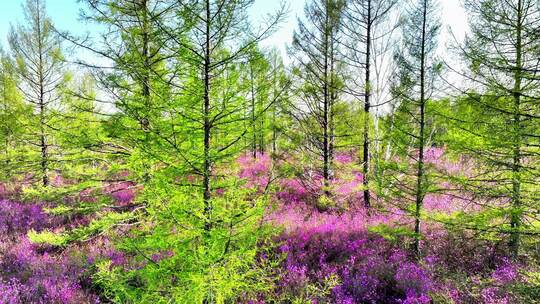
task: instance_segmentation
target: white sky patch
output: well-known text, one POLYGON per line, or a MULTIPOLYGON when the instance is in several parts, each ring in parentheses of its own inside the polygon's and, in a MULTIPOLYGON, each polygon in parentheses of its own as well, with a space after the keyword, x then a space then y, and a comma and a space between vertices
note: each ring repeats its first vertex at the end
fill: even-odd
MULTIPOLYGON (((266 16, 278 10, 283 2, 288 8, 288 13, 284 21, 279 26, 275 33, 261 43, 263 48, 275 48, 279 50, 286 66, 293 62, 287 53, 287 46, 291 45, 294 31, 297 27, 298 18, 303 18, 305 5, 309 0, 256 0, 254 4, 250 9, 251 20, 253 24, 260 24, 266 16)), ((450 45, 462 41, 468 28, 466 12, 462 6, 462 0, 440 0, 440 12, 442 24, 439 40, 439 56, 449 63, 459 67, 460 62, 449 50, 450 45)), ((83 36, 88 32, 95 38, 102 29, 95 23, 86 24, 80 20, 79 15, 82 5, 76 0, 47 0, 48 13, 56 26, 61 30, 70 30, 74 35, 83 36)), ((26 0, 10 0, 8 1, 0 1, 0 41, 5 50, 9 49, 7 42, 7 37, 10 23, 23 22, 22 4, 26 0)), ((97 65, 108 65, 108 61, 88 51, 77 50, 74 54, 70 54, 68 60, 73 61, 77 59, 97 65)), ((460 81, 450 74, 447 78, 451 81, 460 81)))
MULTIPOLYGON (((82 6, 77 0, 48 0, 47 5, 48 13, 57 27, 63 30, 68 29, 76 34, 84 34, 86 31, 95 32, 97 25, 93 24, 86 24, 79 20, 79 13, 82 6)), ((274 47, 280 50, 286 64, 290 62, 286 50, 287 45, 291 44, 294 29, 297 27, 297 17, 303 16, 305 3, 310 0, 285 0, 284 2, 289 9, 288 16, 280 26, 276 33, 267 39, 261 44, 265 47, 274 47)), ((441 12, 441 16, 443 24, 443 28, 441 32, 440 46, 443 50, 452 39, 448 29, 451 28, 453 32, 458 39, 462 39, 468 27, 466 13, 462 6, 461 0, 440 0, 441 12)), ((0 40, 4 49, 8 49, 7 40, 7 36, 10 23, 23 22, 22 4, 26 0, 1 0, 0 5, 0 40)), ((256 0, 250 11, 253 23, 257 23, 261 21, 266 14, 274 12, 278 9, 283 1, 277 0, 256 0)))
MULTIPOLYGON (((440 12, 442 20, 442 27, 439 41, 440 55, 444 56, 448 55, 445 51, 449 43, 453 43, 454 37, 459 41, 463 39, 468 27, 467 18, 467 14, 462 5, 461 0, 440 0, 440 12)), ((292 43, 293 32, 297 27, 297 18, 303 16, 306 0, 292 0, 287 2, 289 9, 289 14, 276 33, 261 43, 265 47, 274 47, 280 50, 286 64, 290 62, 285 48, 292 43)), ((266 14, 274 11, 280 7, 280 1, 256 0, 255 4, 252 8, 252 21, 256 23, 266 14)))

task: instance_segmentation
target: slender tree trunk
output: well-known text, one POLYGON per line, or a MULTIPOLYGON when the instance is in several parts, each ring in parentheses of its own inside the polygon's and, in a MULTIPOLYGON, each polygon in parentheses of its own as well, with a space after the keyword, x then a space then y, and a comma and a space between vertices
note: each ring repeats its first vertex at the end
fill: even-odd
POLYGON ((523 5, 522 0, 518 0, 518 23, 516 29, 516 66, 514 74, 513 105, 513 110, 514 114, 513 119, 513 137, 512 190, 512 209, 510 223, 512 230, 509 245, 512 255, 514 259, 518 257, 520 244, 520 238, 519 229, 521 225, 521 216, 519 211, 521 207, 521 135, 520 136, 521 122, 520 112, 522 81, 522 55, 522 39, 523 5))
POLYGON ((39 87, 39 99, 38 103, 39 107, 39 115, 40 133, 39 138, 41 153, 41 161, 40 161, 42 177, 42 183, 45 187, 49 185, 48 170, 48 147, 45 129, 46 127, 46 109, 44 75, 43 49, 42 38, 43 40, 41 29, 41 13, 38 8, 37 14, 38 22, 37 31, 38 43, 39 63, 38 69, 39 87))
POLYGON ((329 68, 328 70, 329 60, 329 10, 327 4, 326 9, 324 36, 324 72, 323 105, 323 171, 324 185, 325 189, 324 192, 327 197, 331 194, 328 189, 329 185, 329 173, 330 169, 329 158, 329 97, 328 78, 329 68))
POLYGON ((262 111, 259 119, 260 123, 259 128, 260 128, 259 132, 259 150, 260 154, 264 154, 265 152, 265 124, 266 111, 263 111, 264 107, 263 100, 262 98, 259 98, 258 103, 258 108, 262 111))
POLYGON ((272 108, 272 124, 271 122, 272 130, 272 144, 271 142, 272 148, 272 154, 274 154, 275 155, 277 147, 276 140, 277 142, 277 129, 276 125, 277 113, 277 105, 276 107, 277 102, 276 98, 277 94, 277 90, 276 85, 277 79, 276 72, 274 71, 273 92, 272 98, 274 102, 273 101, 272 108))
POLYGON ((365 89, 364 93, 365 95, 364 110, 363 145, 363 169, 364 173, 363 180, 364 194, 363 192, 364 200, 364 206, 369 209, 370 207, 369 174, 370 161, 369 156, 369 132, 370 110, 370 106, 371 86, 370 82, 371 56, 371 30, 372 23, 371 16, 372 12, 371 1, 373 0, 368 0, 367 24, 366 47, 366 55, 365 78, 365 89))
POLYGON ((210 28, 211 17, 210 6, 210 0, 206 0, 206 18, 205 22, 206 26, 205 30, 204 71, 204 104, 203 108, 204 124, 204 130, 203 181, 203 198, 204 202, 205 228, 207 232, 211 230, 212 226, 211 217, 212 212, 211 195, 211 164, 212 166, 210 151, 211 128, 210 115, 210 59, 210 39, 211 35, 210 28))
MULTIPOLYGON (((41 162, 40 162, 42 174, 42 182, 43 186, 49 186, 48 169, 48 150, 47 139, 45 133, 45 108, 43 102, 43 97, 41 97, 40 103, 39 108, 40 106, 40 138, 41 158, 41 162)), ((43 92, 43 87, 40 88, 40 94, 44 93, 43 92)))
POLYGON ((256 109, 254 81, 253 68, 251 61, 249 65, 250 69, 250 78, 251 100, 251 113, 252 135, 252 156, 255 160, 257 157, 257 135, 256 114, 256 109))
MULTIPOLYGON (((141 9, 143 12, 143 34, 142 32, 143 44, 142 53, 144 60, 144 67, 142 81, 142 94, 144 99, 145 105, 145 110, 148 112, 150 108, 150 84, 149 86, 150 72, 149 41, 149 24, 148 15, 147 0, 143 0, 141 4, 141 9)), ((148 123, 147 121, 143 121, 143 128, 147 127, 148 123)), ((142 118, 147 120, 147 117, 142 118)), ((144 114, 147 115, 147 113, 144 114)))
POLYGON ((277 139, 276 120, 276 112, 275 105, 272 114, 272 121, 273 119, 272 126, 272 154, 275 154, 277 150, 277 139))
MULTIPOLYGON (((145 111, 144 115, 141 120, 141 127, 145 135, 145 145, 149 145, 149 115, 151 107, 150 98, 150 63, 149 44, 148 13, 147 0, 143 0, 141 3, 141 9, 143 12, 143 47, 142 49, 144 61, 144 65, 142 81, 142 93, 144 101, 145 111)), ((148 182, 150 178, 150 170, 148 162, 144 158, 143 163, 143 181, 148 182)))
MULTIPOLYGON (((333 42, 330 45, 330 85, 329 83, 330 90, 329 97, 330 95, 329 106, 329 130, 330 136, 329 134, 330 139, 329 146, 329 160, 331 167, 334 162, 335 138, 335 119, 334 115, 335 113, 334 109, 335 103, 337 99, 337 93, 335 81, 335 65, 334 46, 333 42)), ((333 41, 333 36, 331 40, 333 41)), ((332 175, 332 173, 329 174, 332 175)))
POLYGON ((424 139, 425 135, 425 106, 426 102, 425 97, 425 55, 427 6, 427 0, 424 0, 422 25, 421 54, 420 79, 420 118, 419 125, 420 125, 418 150, 417 177, 415 212, 415 233, 414 252, 418 258, 420 248, 419 244, 420 240, 420 215, 425 193, 424 188, 425 186, 423 182, 425 177, 424 166, 424 148, 425 143, 424 139))

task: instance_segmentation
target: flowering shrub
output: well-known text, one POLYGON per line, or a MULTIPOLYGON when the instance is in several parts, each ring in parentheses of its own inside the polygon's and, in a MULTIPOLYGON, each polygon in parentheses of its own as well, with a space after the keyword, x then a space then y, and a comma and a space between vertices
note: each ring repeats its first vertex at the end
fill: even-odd
POLYGON ((507 284, 512 283, 516 281, 518 277, 517 267, 511 263, 510 263, 508 259, 503 259, 502 263, 500 264, 492 274, 491 277, 496 284, 507 284))
POLYGON ((355 159, 354 152, 352 151, 348 152, 341 152, 336 154, 334 159, 337 164, 342 165, 349 165, 353 163, 355 159))
POLYGON ((89 294, 82 289, 81 284, 85 279, 85 265, 80 262, 67 256, 55 256, 46 252, 42 253, 24 237, 20 243, 6 250, 0 259, 0 266, 2 269, 3 285, 0 289, 3 294, 0 297, 4 297, 8 298, 16 295, 15 300, 11 299, 6 303, 97 303, 97 297, 89 294))
POLYGON ((306 203, 314 199, 314 195, 310 192, 306 185, 302 183, 299 179, 286 179, 280 182, 280 186, 281 190, 276 193, 276 198, 283 202, 287 203, 291 203, 293 205, 301 203, 306 203))
POLYGON ((314 206, 318 206, 320 210, 325 209, 332 209, 334 210, 345 209, 351 206, 358 206, 363 200, 363 192, 360 190, 363 182, 363 175, 357 171, 352 171, 345 174, 341 174, 336 176, 329 181, 328 189, 331 195, 327 199, 332 202, 331 206, 321 206, 321 198, 323 198, 324 188, 323 178, 317 174, 312 174, 310 180, 304 180, 300 178, 290 178, 281 180, 275 197, 282 203, 286 205, 305 204, 314 206))
POLYGON ((134 199, 138 188, 136 184, 132 182, 118 182, 114 183, 110 183, 103 188, 103 194, 110 196, 114 201, 116 203, 121 206, 125 205, 129 205, 134 199))
POLYGON ((46 214, 40 204, 28 204, 2 200, 0 204, 0 231, 4 236, 0 242, 0 299, 0 303, 12 304, 41 303, 98 303, 98 297, 87 291, 83 286, 91 285, 86 270, 88 265, 81 259, 67 253, 56 253, 46 247, 42 247, 32 244, 25 235, 30 229, 38 231, 45 229, 53 229, 64 223, 63 219, 46 214))
MULTIPOLYGON (((300 229, 282 235, 279 240, 282 244, 278 251, 286 256, 283 266, 282 276, 279 282, 279 292, 293 295, 302 293, 302 288, 311 283, 322 284, 326 278, 334 275, 339 278, 339 284, 332 289, 331 300, 335 303, 425 303, 417 301, 424 299, 430 300, 428 295, 434 288, 431 274, 420 266, 409 261, 405 252, 396 248, 379 236, 355 229, 347 230, 330 224, 308 229, 300 229)), ((324 299, 311 299, 315 301, 324 299)))
POLYGON ((270 175, 271 159, 269 155, 261 153, 257 153, 256 158, 253 157, 253 155, 248 153, 243 155, 239 157, 237 161, 240 167, 238 175, 241 178, 247 181, 246 187, 250 188, 254 188, 261 192, 265 190, 270 180, 270 175))
MULTIPOLYGON (((414 221, 406 205, 394 201, 386 202, 368 214, 356 202, 362 201, 362 175, 354 165, 354 153, 336 154, 336 170, 330 182, 330 199, 336 208, 319 209, 318 203, 323 193, 323 184, 320 175, 315 172, 305 172, 302 177, 287 178, 280 180, 274 195, 279 207, 266 219, 285 229, 277 240, 281 245, 277 251, 283 256, 277 290, 280 299, 306 301, 316 303, 427 303, 447 302, 460 303, 519 303, 518 298, 509 290, 519 282, 518 268, 503 258, 508 255, 506 246, 497 241, 476 239, 472 232, 451 229, 436 221, 424 219, 422 225, 421 256, 419 260, 412 259, 408 256, 411 233, 414 221), (320 292, 328 278, 338 278, 328 294, 320 292)), ((473 197, 465 192, 457 193, 436 191, 425 196, 423 209, 431 215, 450 216, 457 212, 466 213, 482 211, 481 204, 471 204, 473 197)), ((426 163, 441 173, 458 173, 466 176, 472 172, 467 161, 451 161, 444 153, 444 148, 432 148, 426 151, 426 163)), ((438 189, 455 189, 448 181, 434 179, 435 184, 438 189)))
MULTIPOLYGON (((434 220, 422 219, 421 256, 414 260, 410 255, 411 233, 414 221, 407 206, 397 198, 377 201, 377 206, 368 212, 362 206, 363 175, 355 165, 355 156, 353 152, 336 154, 334 171, 326 189, 321 175, 315 171, 298 171, 272 183, 272 161, 268 155, 260 154, 254 159, 251 154, 242 155, 237 161, 238 167, 221 168, 223 176, 234 175, 244 180, 245 204, 252 204, 267 189, 277 209, 261 208, 265 222, 282 228, 280 235, 274 236, 272 249, 261 250, 251 232, 246 233, 245 241, 250 243, 249 259, 259 256, 261 266, 256 275, 250 270, 245 273, 259 289, 243 293, 241 288, 230 288, 232 294, 238 291, 240 303, 380 303, 403 304, 455 303, 505 304, 531 301, 520 298, 519 291, 526 283, 523 273, 524 265, 518 265, 505 258, 508 254, 505 244, 490 239, 482 240, 463 229, 452 229, 434 220)), ((108 295, 120 288, 125 299, 135 296, 122 288, 127 287, 125 278, 137 280, 136 284, 156 283, 161 289, 163 281, 152 281, 164 268, 170 287, 181 280, 174 271, 182 263, 189 265, 200 262, 200 255, 189 257, 180 245, 175 251, 168 245, 177 241, 180 228, 164 226, 156 230, 151 221, 148 226, 162 234, 155 239, 159 246, 144 248, 144 259, 132 250, 122 251, 115 248, 112 241, 104 236, 62 248, 32 244, 27 237, 28 231, 63 232, 93 223, 93 216, 86 213, 72 214, 61 212, 50 214, 52 203, 27 204, 5 199, 0 201, 0 232, 5 236, 0 242, 0 303, 99 303, 98 290, 108 295), (125 273, 138 273, 138 277, 130 277, 125 273)), ((90 207, 94 201, 99 208, 102 198, 123 210, 131 206, 141 187, 130 181, 106 183, 103 188, 93 187, 77 192, 78 197, 63 202, 55 211, 71 210, 71 203, 82 202, 90 207)), ((481 206, 472 204, 470 195, 463 192, 458 194, 435 191, 424 197, 423 212, 434 218, 450 217, 454 214, 483 211, 481 206)), ((450 162, 440 147, 426 150, 426 163, 440 172, 468 173, 464 162, 450 162)), ((228 202, 237 191, 227 191, 228 187, 216 187, 216 199, 228 202)), ((253 266, 243 256, 232 261, 243 271, 253 266)), ((136 235, 129 225, 114 228, 114 234, 136 235)), ((452 189, 450 182, 435 179, 434 185, 440 189, 452 189)), ((0 194, 15 193, 13 189, 1 184, 0 194)), ((226 274, 220 286, 238 274, 234 271, 226 274)), ((57 177, 53 185, 62 186, 70 182, 57 177)), ((187 293, 179 290, 178 297, 182 297, 187 293)), ((260 220, 254 220, 253 225, 260 226, 260 220)), ((103 227, 113 227, 106 221, 103 227)), ((206 263, 200 269, 206 272, 206 263)), ((171 223, 167 217, 163 223, 171 223)), ((222 204, 229 209, 231 204, 222 204)))
POLYGON ((39 204, 29 204, 14 202, 6 200, 0 200, 0 233, 5 236, 10 235, 25 234, 29 229, 40 230, 51 225, 52 220, 43 210, 39 204))

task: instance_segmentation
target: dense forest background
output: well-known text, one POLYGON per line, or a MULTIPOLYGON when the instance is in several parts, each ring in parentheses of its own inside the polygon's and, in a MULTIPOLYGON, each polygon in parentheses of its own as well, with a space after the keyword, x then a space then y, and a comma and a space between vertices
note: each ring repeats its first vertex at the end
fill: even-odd
POLYGON ((0 58, 0 303, 420 303, 540 303, 540 2, 536 0, 462 0, 470 24, 464 39, 450 39, 442 56, 439 43, 442 27, 439 0, 308 0, 284 59, 277 49, 264 47, 264 41, 279 29, 288 13, 286 1, 275 11, 254 22, 248 12, 254 0, 82 0, 81 23, 98 31, 84 36, 56 26, 48 16, 45 0, 27 0, 23 7, 25 20, 12 26, 0 58))

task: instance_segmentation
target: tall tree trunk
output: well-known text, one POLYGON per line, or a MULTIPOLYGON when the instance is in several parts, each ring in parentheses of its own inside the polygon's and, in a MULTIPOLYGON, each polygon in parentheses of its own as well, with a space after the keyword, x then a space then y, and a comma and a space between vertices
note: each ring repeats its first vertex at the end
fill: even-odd
MULTIPOLYGON (((142 78, 142 93, 144 101, 145 113, 141 120, 141 127, 145 135, 145 145, 149 145, 149 115, 151 107, 150 100, 150 67, 149 36, 149 27, 147 0, 142 0, 140 9, 143 11, 143 47, 142 49, 144 61, 144 66, 142 78)), ((143 163, 143 181, 148 182, 150 178, 150 170, 148 162, 144 158, 143 163)))
POLYGON ((210 0, 206 0, 205 40, 204 69, 204 104, 203 109, 204 123, 204 127, 203 178, 203 196, 204 204, 205 226, 204 228, 207 232, 211 230, 212 226, 211 216, 212 212, 211 195, 211 164, 212 166, 210 151, 211 128, 210 115, 210 59, 210 39, 211 35, 210 28, 211 17, 210 6, 210 0))
POLYGON ((46 126, 46 109, 44 75, 43 47, 42 40, 43 39, 41 25, 42 25, 41 18, 41 13, 39 9, 37 11, 38 24, 37 28, 39 61, 38 71, 39 83, 39 99, 38 103, 39 107, 39 117, 40 133, 39 138, 41 153, 41 161, 40 161, 42 177, 42 183, 45 187, 49 185, 48 170, 48 146, 46 134, 45 130, 46 126))
POLYGON ((254 81, 253 68, 253 63, 250 62, 249 66, 250 70, 250 78, 251 100, 251 114, 252 136, 252 156, 255 160, 257 157, 257 135, 256 114, 256 109, 254 81))
POLYGON ((417 173, 416 199, 415 202, 415 234, 414 251, 417 257, 419 256, 420 228, 420 215, 425 193, 424 188, 425 186, 423 182, 425 177, 424 166, 424 148, 425 143, 424 139, 425 135, 425 106, 426 102, 425 97, 425 55, 427 11, 427 0, 424 0, 422 25, 421 52, 420 81, 420 120, 419 122, 420 126, 419 135, 417 173))
MULTIPOLYGON (((45 132, 45 109, 43 97, 41 97, 39 108, 40 114, 39 112, 40 120, 39 118, 40 128, 40 136, 41 160, 40 162, 42 174, 42 183, 45 187, 49 185, 48 170, 48 147, 47 140, 45 132)), ((43 94, 43 86, 40 89, 40 94, 43 94)))
MULTIPOLYGON (((277 129, 276 125, 277 113, 277 105, 276 107, 277 102, 276 98, 277 94, 277 90, 276 86, 277 78, 278 77, 274 76, 273 87, 273 94, 272 99, 273 97, 272 112, 272 154, 275 155, 277 148, 277 142, 276 144, 277 138, 277 129)), ((273 74, 276 74, 275 70, 273 74)))
POLYGON ((522 38, 523 6, 522 0, 518 0, 518 23, 516 29, 516 66, 514 74, 513 105, 513 147, 512 156, 513 160, 512 165, 512 209, 510 223, 512 230, 510 238, 509 246, 514 259, 518 257, 520 244, 520 238, 519 229, 521 225, 521 216, 519 212, 521 205, 521 137, 520 133, 521 125, 520 109, 521 105, 522 75, 522 60, 522 38))
POLYGON ((369 174, 370 161, 369 152, 369 132, 370 110, 370 106, 371 86, 370 82, 371 54, 371 30, 372 22, 371 18, 372 12, 372 0, 368 0, 367 25, 366 45, 365 88, 364 93, 365 97, 364 108, 363 147, 363 170, 364 174, 363 179, 364 195, 364 205, 367 209, 370 207, 369 174))
MULTIPOLYGON (((335 81, 335 68, 334 43, 330 43, 330 79, 329 84, 330 90, 329 97, 330 95, 329 106, 329 135, 330 139, 329 146, 329 160, 330 164, 334 164, 335 138, 335 119, 334 115, 335 113, 334 109, 335 103, 337 99, 337 91, 335 81)), ((329 174, 332 175, 332 173, 329 174)))
POLYGON ((272 121, 273 119, 272 128, 272 154, 275 154, 277 150, 277 129, 275 125, 276 123, 276 111, 275 106, 272 113, 272 121))
POLYGON ((264 154, 265 152, 265 125, 265 121, 266 113, 262 98, 259 98, 258 103, 258 107, 261 112, 261 115, 259 119, 260 123, 259 128, 259 150, 260 154, 264 154))
POLYGON ((329 63, 329 13, 329 9, 327 4, 326 7, 325 18, 324 39, 324 63, 323 106, 323 171, 324 185, 325 189, 324 192, 326 196, 330 195, 329 188, 329 173, 330 169, 329 156, 329 98, 328 75, 329 71, 328 67, 329 63))

